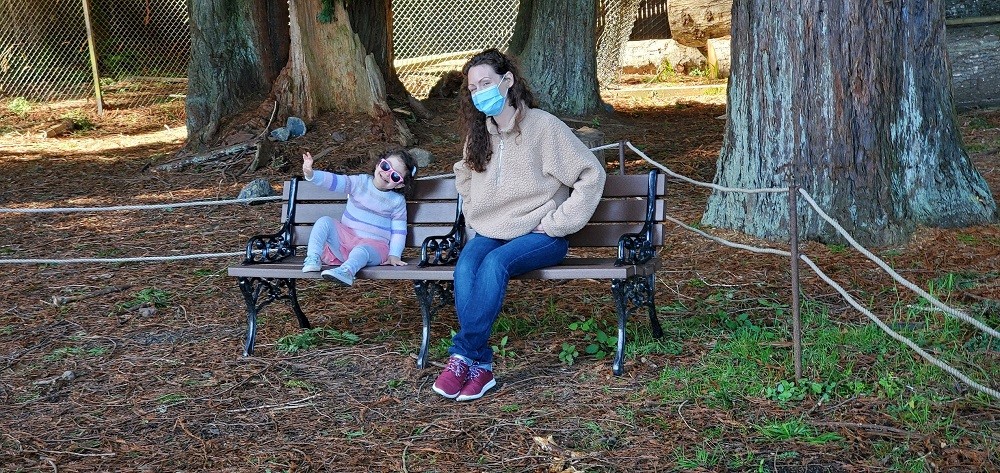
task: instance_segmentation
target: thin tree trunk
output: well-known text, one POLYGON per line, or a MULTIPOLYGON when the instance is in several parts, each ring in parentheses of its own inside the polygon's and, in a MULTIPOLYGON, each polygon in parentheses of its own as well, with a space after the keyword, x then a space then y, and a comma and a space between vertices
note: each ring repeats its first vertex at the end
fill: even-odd
POLYGON ((513 38, 508 51, 519 58, 525 75, 542 108, 556 114, 580 116, 603 112, 603 104, 600 98, 596 71, 595 46, 596 0, 524 0, 520 3, 513 38))
MULTIPOLYGON (((939 0, 895 0, 887 3, 858 0, 821 0, 791 1, 746 0, 734 2, 732 68, 729 84, 729 120, 715 180, 725 186, 751 188, 788 186, 793 178, 862 243, 877 245, 897 244, 908 239, 916 225, 963 226, 990 222, 996 217, 996 205, 988 187, 963 150, 955 120, 945 48, 943 7, 939 0)), ((712 192, 702 223, 736 229, 759 237, 787 240, 787 196, 782 194, 751 194, 712 192)), ((800 201, 800 236, 821 241, 841 241, 831 228, 800 201)))

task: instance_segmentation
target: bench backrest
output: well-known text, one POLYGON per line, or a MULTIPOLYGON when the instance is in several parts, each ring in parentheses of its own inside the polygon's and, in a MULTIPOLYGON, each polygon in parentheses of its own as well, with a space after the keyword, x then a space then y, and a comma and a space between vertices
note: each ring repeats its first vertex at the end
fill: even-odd
MULTIPOLYGON (((622 234, 638 232, 642 228, 647 212, 648 175, 615 175, 609 174, 602 199, 590 222, 580 231, 570 236, 570 245, 576 247, 615 247, 622 234)), ((408 200, 407 209, 409 222, 406 246, 419 248, 426 237, 444 235, 450 232, 457 216, 457 194, 453 178, 416 180, 413 196, 408 200)), ((326 214, 338 220, 346 207, 346 194, 330 192, 301 180, 297 185, 294 221, 292 221, 292 246, 305 246, 314 222, 326 214)), ((663 221, 665 213, 665 177, 658 174, 654 187, 653 218, 654 225, 652 231, 654 246, 661 246, 663 239, 663 221)), ((288 199, 292 181, 286 181, 283 187, 282 223, 288 220, 289 208, 288 199)))

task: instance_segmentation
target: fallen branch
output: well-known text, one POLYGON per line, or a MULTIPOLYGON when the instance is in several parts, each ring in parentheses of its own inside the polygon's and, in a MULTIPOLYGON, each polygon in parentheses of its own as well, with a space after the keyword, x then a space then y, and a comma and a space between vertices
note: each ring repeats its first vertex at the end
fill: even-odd
POLYGON ((195 156, 189 158, 160 165, 155 168, 159 171, 176 171, 192 165, 202 164, 208 162, 215 161, 237 154, 242 154, 254 150, 258 147, 258 141, 256 140, 231 146, 226 148, 195 156))
POLYGON ((115 292, 120 292, 131 288, 131 285, 126 285, 122 286, 112 286, 88 294, 64 297, 56 296, 52 296, 52 305, 58 307, 66 305, 70 303, 79 301, 107 294, 115 292))

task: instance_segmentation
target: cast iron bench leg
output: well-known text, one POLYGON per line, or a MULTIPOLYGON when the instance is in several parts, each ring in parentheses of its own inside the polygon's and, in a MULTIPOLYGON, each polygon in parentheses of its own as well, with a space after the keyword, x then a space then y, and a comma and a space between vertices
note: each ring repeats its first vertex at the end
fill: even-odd
POLYGON ((659 338, 663 333, 655 313, 653 276, 632 276, 625 279, 612 279, 612 294, 618 311, 617 346, 612 366, 614 375, 621 375, 623 371, 623 365, 625 353, 626 337, 626 323, 631 311, 630 306, 647 308, 650 317, 653 336, 659 338))
POLYGON ((663 334, 663 331, 656 312, 655 301, 655 276, 651 273, 647 278, 646 286, 648 293, 648 298, 646 302, 652 335, 656 339, 662 338, 663 334))
POLYGON ((423 325, 421 346, 417 361, 417 367, 421 369, 425 367, 430 345, 430 324, 438 309, 448 303, 453 301, 452 281, 421 280, 413 282, 416 296, 420 304, 423 325))
POLYGON ((306 329, 311 328, 310 323, 298 304, 295 286, 295 280, 286 278, 280 279, 249 277, 239 277, 238 284, 246 302, 248 326, 243 356, 252 356, 256 339, 257 325, 257 315, 262 308, 274 301, 280 299, 288 301, 299 322, 300 327, 306 329), (262 300, 261 296, 265 289, 268 295, 262 300))
POLYGON ((286 282, 288 290, 288 299, 295 315, 296 315, 300 328, 307 329, 311 328, 311 325, 301 308, 297 300, 297 294, 294 279, 287 279, 286 282))
POLYGON ((259 297, 259 293, 260 285, 257 286, 257 290, 254 289, 253 278, 241 277, 238 280, 238 285, 244 297, 247 309, 247 315, 248 325, 243 356, 252 356, 255 342, 257 325, 256 321, 258 309, 257 304, 259 297))

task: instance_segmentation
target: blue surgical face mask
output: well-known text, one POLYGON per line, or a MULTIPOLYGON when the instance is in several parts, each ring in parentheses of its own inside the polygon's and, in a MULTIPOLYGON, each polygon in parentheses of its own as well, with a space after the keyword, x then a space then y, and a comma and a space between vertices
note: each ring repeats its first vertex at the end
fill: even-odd
POLYGON ((500 94, 499 89, 499 85, 507 78, 504 75, 499 83, 478 91, 470 96, 474 105, 478 110, 491 117, 498 115, 502 112, 505 102, 505 97, 500 94))

